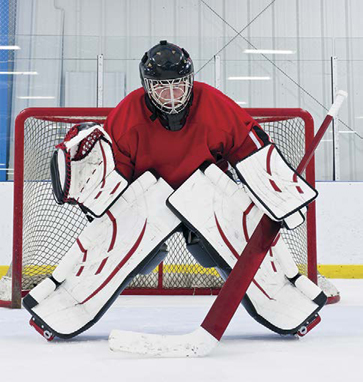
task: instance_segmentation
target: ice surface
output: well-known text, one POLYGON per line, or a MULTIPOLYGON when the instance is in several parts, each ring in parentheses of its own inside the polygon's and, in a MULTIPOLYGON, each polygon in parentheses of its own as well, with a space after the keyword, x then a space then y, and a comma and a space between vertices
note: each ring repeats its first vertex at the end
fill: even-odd
POLYGON ((363 376, 360 363, 363 359, 363 280, 333 280, 341 293, 342 299, 338 304, 327 306, 321 312, 322 322, 305 337, 300 339, 281 337, 253 321, 243 309, 239 308, 220 344, 209 357, 194 359, 161 359, 111 352, 108 346, 108 335, 112 329, 132 330, 163 334, 178 334, 191 332, 199 326, 215 297, 209 296, 121 296, 101 320, 92 329, 69 341, 55 340, 49 343, 28 325, 30 316, 24 309, 18 310, 0 309, 0 377, 3 382, 21 381, 104 382, 122 381, 129 382, 139 381, 148 382, 208 382, 212 381, 275 382, 293 381, 322 382, 363 381, 363 376))

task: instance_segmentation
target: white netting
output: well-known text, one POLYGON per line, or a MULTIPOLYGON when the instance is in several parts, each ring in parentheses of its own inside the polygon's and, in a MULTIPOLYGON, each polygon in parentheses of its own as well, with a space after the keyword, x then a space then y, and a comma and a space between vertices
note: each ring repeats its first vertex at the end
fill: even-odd
MULTIPOLYGON (((23 264, 23 274, 22 278, 23 290, 29 290, 52 272, 62 257, 68 250, 87 224, 87 219, 78 207, 69 205, 57 205, 54 201, 50 179, 50 159, 56 145, 61 142, 69 129, 76 123, 83 121, 94 121, 102 124, 103 119, 92 117, 91 110, 89 115, 77 118, 73 116, 65 117, 48 116, 27 118, 24 125, 24 153, 23 242, 22 260, 23 264)), ((162 264, 149 275, 138 275, 128 287, 140 290, 153 289, 160 291, 169 289, 178 290, 187 290, 197 294, 199 290, 210 290, 219 289, 223 283, 222 279, 213 268, 206 269, 199 265, 187 250, 184 237, 181 233, 176 233, 167 241, 168 255, 162 264)), ((292 166, 296 168, 305 152, 305 126, 303 118, 281 117, 283 118, 264 118, 259 120, 265 131, 270 135, 292 166)), ((307 243, 309 239, 306 224, 293 231, 282 230, 282 234, 292 253, 301 273, 307 274, 308 250, 307 243)))

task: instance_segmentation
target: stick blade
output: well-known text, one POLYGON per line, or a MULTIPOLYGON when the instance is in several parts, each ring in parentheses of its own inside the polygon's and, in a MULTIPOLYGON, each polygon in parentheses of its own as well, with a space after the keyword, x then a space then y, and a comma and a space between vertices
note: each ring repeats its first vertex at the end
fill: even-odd
POLYGON ((126 331, 112 330, 109 337, 109 346, 112 351, 132 353, 156 357, 169 358, 202 357, 207 355, 218 345, 218 340, 200 326, 198 329, 191 333, 182 335, 166 335, 150 334, 126 331))

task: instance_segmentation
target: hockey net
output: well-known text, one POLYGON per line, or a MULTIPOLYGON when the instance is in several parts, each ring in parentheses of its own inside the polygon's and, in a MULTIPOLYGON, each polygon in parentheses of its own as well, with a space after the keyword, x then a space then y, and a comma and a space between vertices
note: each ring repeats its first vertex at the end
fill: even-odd
MULTIPOLYGON (((31 108, 24 111, 17 117, 15 129, 14 214, 13 261, 7 273, 0 281, 0 306, 19 307, 21 303, 21 297, 51 273, 87 224, 87 219, 78 207, 69 205, 57 205, 53 199, 50 177, 50 159, 56 145, 61 142, 69 129, 75 124, 84 121, 92 121, 102 124, 112 109, 108 108, 31 108)), ((182 233, 176 233, 166 242, 168 254, 164 261, 152 272, 147 275, 138 275, 124 292, 126 294, 217 294, 224 282, 214 268, 204 268, 197 263, 188 251, 182 233)), ((314 131, 313 119, 310 114, 300 109, 246 109, 270 136, 294 168, 298 165, 313 137, 314 131)), ((309 206, 305 224, 292 231, 282 230, 282 234, 290 249, 301 272, 323 287, 331 302, 339 301, 339 293, 334 286, 317 272, 316 247, 315 203, 309 206)), ((311 185, 315 183, 314 161, 313 160, 303 175, 311 185)))

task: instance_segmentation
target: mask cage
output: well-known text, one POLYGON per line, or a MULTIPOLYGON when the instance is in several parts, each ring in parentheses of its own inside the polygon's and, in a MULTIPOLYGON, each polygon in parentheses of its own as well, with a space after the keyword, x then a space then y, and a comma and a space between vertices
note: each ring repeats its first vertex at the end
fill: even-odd
POLYGON ((193 74, 189 74, 188 76, 182 77, 177 79, 165 80, 144 79, 145 88, 151 100, 158 109, 167 114, 176 114, 183 110, 186 107, 191 96, 193 84, 193 74))

